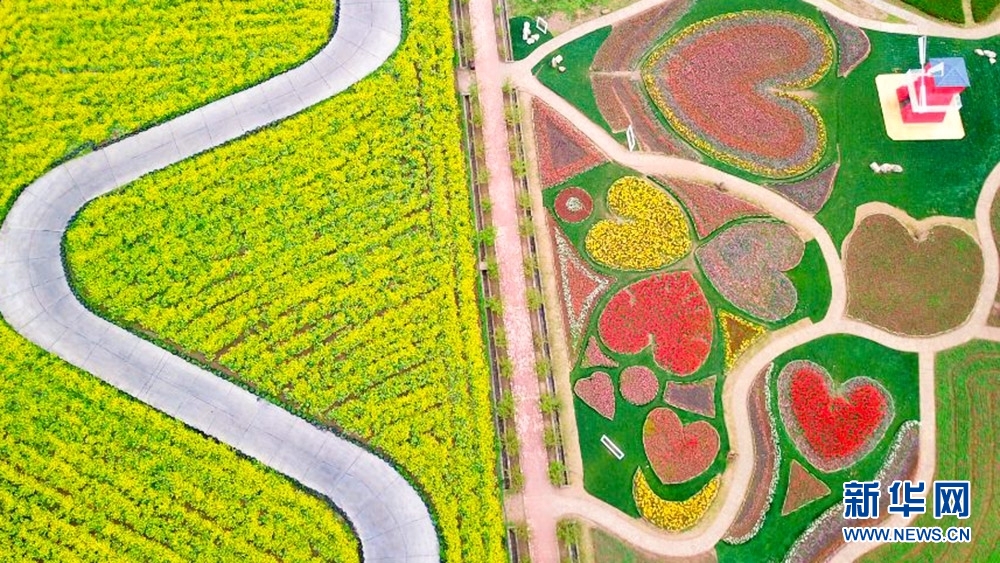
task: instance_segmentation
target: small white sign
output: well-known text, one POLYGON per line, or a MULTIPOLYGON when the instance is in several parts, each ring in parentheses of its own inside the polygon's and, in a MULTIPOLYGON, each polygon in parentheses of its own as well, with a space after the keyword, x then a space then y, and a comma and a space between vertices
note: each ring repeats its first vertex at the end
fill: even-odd
POLYGON ((602 435, 600 442, 605 446, 614 457, 620 461, 624 458, 625 454, 608 436, 602 435))
POLYGON ((548 34, 549 26, 546 20, 539 15, 535 20, 535 28, 543 34, 548 34))
POLYGON ((635 135, 634 130, 631 123, 626 130, 626 135, 629 151, 634 151, 637 145, 637 139, 635 135))

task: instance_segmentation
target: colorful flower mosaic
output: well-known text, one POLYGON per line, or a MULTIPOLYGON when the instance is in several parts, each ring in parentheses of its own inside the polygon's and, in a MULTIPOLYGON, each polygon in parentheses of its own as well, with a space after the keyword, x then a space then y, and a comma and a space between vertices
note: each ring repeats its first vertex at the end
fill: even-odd
POLYGON ((803 174, 818 163, 826 147, 827 135, 823 120, 815 107, 793 91, 808 89, 819 81, 832 65, 834 48, 832 39, 815 23, 804 17, 780 11, 745 11, 725 14, 698 22, 678 32, 651 54, 643 68, 643 77, 651 97, 672 126, 684 139, 711 156, 725 163, 765 177, 785 178, 803 174))

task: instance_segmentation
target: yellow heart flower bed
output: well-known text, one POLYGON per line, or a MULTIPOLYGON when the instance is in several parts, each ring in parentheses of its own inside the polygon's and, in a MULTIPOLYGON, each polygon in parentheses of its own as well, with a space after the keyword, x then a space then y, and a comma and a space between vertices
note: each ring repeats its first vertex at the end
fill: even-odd
POLYGON ((684 214, 679 205, 664 192, 643 179, 629 176, 617 180, 608 190, 607 205, 609 210, 622 220, 602 220, 592 227, 585 238, 585 248, 594 260, 603 265, 622 270, 649 270, 661 268, 677 261, 689 252, 692 244, 684 214))
POLYGON ((705 514, 717 495, 720 483, 720 477, 716 476, 699 491, 689 498, 683 501, 670 501, 660 498, 649 486, 641 470, 637 469, 633 484, 633 496, 640 514, 648 521, 659 527, 669 531, 678 532, 688 529, 695 525, 705 514))

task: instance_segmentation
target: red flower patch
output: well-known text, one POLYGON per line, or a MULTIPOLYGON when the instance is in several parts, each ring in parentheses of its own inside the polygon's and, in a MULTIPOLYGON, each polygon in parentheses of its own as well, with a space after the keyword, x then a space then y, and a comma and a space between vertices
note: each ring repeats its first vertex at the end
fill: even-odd
POLYGON ((709 355, 713 336, 713 322, 711 310, 702 290, 690 272, 683 271, 651 276, 623 289, 612 297, 599 319, 599 331, 602 339, 610 349, 618 353, 635 354, 651 345, 657 365, 680 376, 690 375, 698 370, 709 355))
POLYGON ((620 377, 620 392, 624 399, 633 405, 640 406, 648 404, 656 398, 659 393, 659 382, 653 371, 645 366, 630 366, 623 370, 620 377))
POLYGON ((605 162, 605 158, 591 142, 567 120, 541 101, 535 98, 532 102, 533 120, 540 178, 544 189, 561 183, 574 176, 605 162))
POLYGON ((593 201, 590 195, 584 190, 578 187, 571 187, 563 190, 557 195, 554 204, 555 211, 559 218, 566 222, 575 223, 583 221, 589 217, 593 209, 593 201))
POLYGON ((656 408, 649 413, 643 427, 643 442, 645 452, 655 473, 664 484, 682 483, 698 476, 710 467, 719 451, 720 441, 718 431, 710 424, 704 421, 695 422, 685 427, 675 413, 668 408, 656 408))
POLYGON ((865 377, 856 377, 844 383, 836 394, 832 392, 832 379, 825 369, 810 361, 801 360, 791 362, 782 370, 778 378, 779 404, 782 419, 794 443, 813 465, 824 472, 838 471, 854 464, 870 452, 882 437, 893 417, 893 405, 888 391, 876 381, 865 377))

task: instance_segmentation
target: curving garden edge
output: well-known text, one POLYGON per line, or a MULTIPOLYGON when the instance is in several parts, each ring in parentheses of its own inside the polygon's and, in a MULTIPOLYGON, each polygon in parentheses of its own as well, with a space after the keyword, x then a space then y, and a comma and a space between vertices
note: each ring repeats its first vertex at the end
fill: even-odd
POLYGON ((383 459, 272 404, 120 328, 88 311, 70 290, 61 255, 62 240, 71 218, 88 202, 148 174, 290 116, 343 91, 381 66, 398 46, 403 28, 398 0, 338 0, 336 30, 330 42, 307 62, 256 86, 221 99, 101 149, 58 166, 25 188, 16 200, 0 228, 0 313, 14 330, 41 347, 161 411, 233 447, 329 498, 347 517, 360 540, 364 561, 438 562, 439 542, 428 508, 411 485, 383 459))

